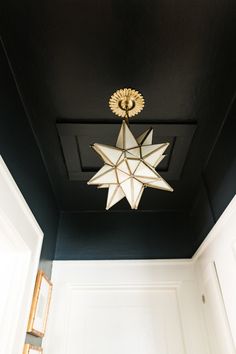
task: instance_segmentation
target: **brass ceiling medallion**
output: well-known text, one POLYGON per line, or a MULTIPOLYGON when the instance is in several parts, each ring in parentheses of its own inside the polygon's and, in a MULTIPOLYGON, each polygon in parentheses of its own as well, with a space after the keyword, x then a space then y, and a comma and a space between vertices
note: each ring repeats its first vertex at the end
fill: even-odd
POLYGON ((109 209, 123 198, 127 199, 132 209, 137 209, 145 188, 148 187, 162 190, 172 192, 173 188, 157 173, 156 168, 166 155, 164 154, 170 143, 152 144, 153 132, 152 128, 148 129, 138 137, 134 137, 129 127, 129 118, 139 113, 144 108, 144 101, 143 97, 139 92, 129 88, 117 90, 110 98, 109 105, 114 114, 124 118, 117 139, 116 146, 110 146, 96 143, 91 146, 104 162, 103 166, 87 183, 91 185, 96 185, 100 188, 107 188, 108 192, 106 209, 109 209))
POLYGON ((120 117, 125 118, 134 116, 141 112, 144 106, 144 99, 142 95, 137 91, 133 89, 129 88, 123 88, 125 89, 120 89, 115 92, 111 97, 109 101, 109 106, 113 113, 119 116, 120 117))

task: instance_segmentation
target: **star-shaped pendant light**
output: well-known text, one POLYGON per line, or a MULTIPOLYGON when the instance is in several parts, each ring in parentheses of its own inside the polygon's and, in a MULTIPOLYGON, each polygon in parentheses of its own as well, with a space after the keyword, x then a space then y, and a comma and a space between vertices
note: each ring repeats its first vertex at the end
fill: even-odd
MULTIPOLYGON (((157 173, 155 169, 163 159, 165 157, 164 153, 170 143, 156 144, 152 145, 153 128, 148 129, 136 139, 135 138, 124 119, 116 143, 116 147, 96 143, 91 146, 104 161, 104 165, 87 184, 98 185, 98 188, 108 188, 108 193, 106 209, 108 209, 125 197, 128 201, 132 209, 137 209, 143 192, 145 187, 149 187, 169 191, 173 191, 169 184, 157 173)), ((132 112, 132 107, 136 109, 136 115, 138 109, 132 101, 137 102, 130 94, 127 102, 127 92, 125 92, 126 96, 125 109, 127 118, 127 110, 132 112), (127 109, 129 105, 131 108, 127 109)), ((119 97, 117 109, 123 110, 122 105, 119 101, 119 97)), ((138 92, 130 89, 124 89, 133 91, 137 94, 141 96, 138 92)), ((118 92, 125 90, 119 90, 118 92)))

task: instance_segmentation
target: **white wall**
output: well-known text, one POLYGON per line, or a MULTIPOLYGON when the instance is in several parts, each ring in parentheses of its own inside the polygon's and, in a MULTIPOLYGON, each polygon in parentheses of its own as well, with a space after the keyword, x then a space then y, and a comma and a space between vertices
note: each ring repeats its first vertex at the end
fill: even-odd
POLYGON ((206 301, 204 310, 211 349, 213 354, 230 354, 236 353, 236 198, 235 196, 207 237, 193 258, 196 265, 200 289, 201 293, 205 295, 206 301))
POLYGON ((54 261, 52 277, 54 285, 52 303, 46 337, 43 343, 45 354, 75 354, 79 353, 88 354, 129 354, 133 351, 137 354, 209 354, 202 312, 202 305, 195 279, 194 266, 190 260, 181 261, 54 261))
POLYGON ((165 261, 54 261, 52 279, 54 284, 54 288, 46 338, 43 343, 45 354, 75 354, 79 353, 88 354, 129 354, 133 351, 137 354, 236 354, 236 196, 234 198, 191 260, 165 261))
POLYGON ((41 249, 43 234, 8 170, 0 156, 0 277, 1 281, 0 290, 0 354, 22 354, 31 302, 33 293, 34 285, 41 249))

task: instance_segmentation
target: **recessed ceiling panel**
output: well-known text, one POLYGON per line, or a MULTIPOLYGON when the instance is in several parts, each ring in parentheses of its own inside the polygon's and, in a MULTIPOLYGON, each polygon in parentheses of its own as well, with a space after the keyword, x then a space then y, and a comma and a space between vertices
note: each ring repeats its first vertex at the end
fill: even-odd
MULTIPOLYGON (((111 123, 103 124, 97 123, 93 124, 89 123, 57 123, 57 126, 69 180, 74 181, 82 181, 90 179, 95 173, 104 164, 89 146, 94 143, 100 143, 114 146, 120 129, 120 125, 111 123)), ((160 171, 162 176, 168 180, 179 180, 189 149, 196 128, 196 124, 158 124, 151 124, 154 130, 153 134, 153 143, 159 144, 165 142, 170 144, 165 153, 167 155, 158 166, 157 171, 160 171)), ((138 124, 131 124, 130 127, 135 136, 138 137, 141 133, 149 128, 149 125, 140 123, 138 124)))

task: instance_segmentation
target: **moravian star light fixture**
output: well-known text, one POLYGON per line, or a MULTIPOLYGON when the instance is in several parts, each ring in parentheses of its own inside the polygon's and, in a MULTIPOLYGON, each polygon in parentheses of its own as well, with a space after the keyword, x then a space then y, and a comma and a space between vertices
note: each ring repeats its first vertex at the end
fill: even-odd
POLYGON ((110 98, 109 105, 111 109, 116 115, 120 116, 123 120, 115 147, 96 143, 91 146, 104 161, 104 165, 87 183, 93 185, 98 185, 98 188, 108 188, 108 193, 106 209, 110 208, 125 197, 128 201, 132 209, 137 209, 143 192, 145 187, 149 187, 169 191, 173 191, 170 185, 159 175, 155 169, 163 159, 165 157, 164 153, 170 143, 152 144, 153 129, 151 128, 146 131, 137 138, 134 137, 128 126, 129 118, 139 113, 144 108, 144 100, 142 95, 138 92, 130 88, 117 90, 110 98))

